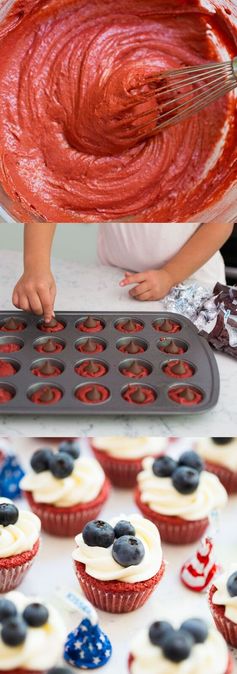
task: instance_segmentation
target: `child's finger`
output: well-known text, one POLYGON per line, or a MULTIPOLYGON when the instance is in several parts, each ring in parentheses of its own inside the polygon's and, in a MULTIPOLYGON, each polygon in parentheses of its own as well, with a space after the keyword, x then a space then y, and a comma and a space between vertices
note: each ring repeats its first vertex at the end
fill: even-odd
POLYGON ((17 292, 15 290, 12 295, 12 301, 13 305, 17 307, 18 309, 19 305, 19 296, 17 292))
POLYGON ((119 285, 122 286, 126 286, 130 284, 139 283, 140 283, 146 280, 146 274, 144 273, 137 273, 133 274, 127 273, 125 274, 126 278, 122 279, 119 285))
POLYGON ((152 291, 149 290, 134 298, 138 301, 143 301, 152 300, 152 291))
POLYGON ((45 322, 50 322, 50 321, 52 317, 52 301, 50 295, 49 289, 44 289, 46 290, 41 290, 39 291, 39 295, 42 306, 44 317, 45 322))
POLYGON ((149 290, 148 283, 145 281, 138 285, 134 288, 129 291, 129 294, 134 297, 138 297, 144 293, 145 292, 149 290))
POLYGON ((39 295, 35 292, 36 293, 32 293, 28 299, 30 304, 31 310, 34 314, 38 315, 42 315, 43 313, 43 309, 42 304, 40 300, 39 295))
POLYGON ((31 312, 31 308, 28 299, 26 295, 19 295, 19 302, 18 307, 23 310, 27 312, 31 312))

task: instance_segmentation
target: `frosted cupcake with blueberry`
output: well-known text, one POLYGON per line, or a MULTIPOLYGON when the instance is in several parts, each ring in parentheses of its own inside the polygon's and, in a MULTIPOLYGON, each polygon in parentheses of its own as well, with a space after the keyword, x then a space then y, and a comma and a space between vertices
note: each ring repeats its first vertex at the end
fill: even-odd
POLYGON ((232 647, 237 648, 237 562, 231 565, 227 570, 216 578, 210 590, 209 597, 209 604, 217 628, 222 634, 226 640, 232 647))
POLYGON ((229 494, 237 493, 237 437, 214 437, 212 438, 201 438, 197 445, 196 449, 204 461, 206 470, 215 473, 219 478, 229 494))
POLYGON ((122 488, 131 488, 135 486, 137 475, 141 469, 143 459, 147 456, 158 456, 163 453, 167 442, 165 439, 157 437, 138 437, 134 438, 123 436, 112 436, 110 437, 101 437, 91 438, 91 446, 97 460, 99 461, 110 480, 116 486, 122 488))
POLYGON ((81 587, 89 601, 98 608, 113 613, 124 613, 132 611, 142 606, 153 592, 162 578, 165 569, 159 533, 153 524, 138 514, 127 516, 114 517, 108 522, 101 520, 95 520, 88 523, 76 538, 77 546, 73 553, 75 569, 81 587))
POLYGON ((220 481, 214 474, 205 471, 201 458, 195 451, 185 451, 177 461, 167 455, 156 459, 149 457, 143 461, 143 470, 138 474, 135 496, 136 503, 143 515, 155 523, 159 530, 162 540, 172 544, 186 544, 194 542, 200 539, 209 525, 209 521, 212 511, 222 508, 227 503, 227 493, 220 481))
POLYGON ((230 674, 233 670, 233 662, 225 641, 220 633, 212 626, 208 625, 201 618, 191 618, 176 626, 166 621, 158 621, 138 632, 132 643, 128 661, 128 669, 131 674, 230 674))
POLYGON ((58 612, 47 602, 34 597, 28 597, 18 592, 10 592, 0 599, 0 674, 46 674, 50 668, 57 664, 63 653, 63 647, 66 634, 64 624, 58 612))
POLYGON ((41 520, 42 528, 49 534, 60 536, 75 536, 92 517, 97 517, 108 496, 110 485, 99 463, 93 458, 80 456, 78 448, 70 443, 63 443, 62 451, 54 452, 50 449, 36 450, 31 459, 31 472, 23 478, 20 485, 31 508, 41 520))
POLYGON ((15 588, 19 585, 30 568, 38 552, 40 543, 40 532, 41 526, 40 519, 33 513, 23 510, 19 510, 11 500, 6 498, 0 498, 0 593, 7 592, 15 588))

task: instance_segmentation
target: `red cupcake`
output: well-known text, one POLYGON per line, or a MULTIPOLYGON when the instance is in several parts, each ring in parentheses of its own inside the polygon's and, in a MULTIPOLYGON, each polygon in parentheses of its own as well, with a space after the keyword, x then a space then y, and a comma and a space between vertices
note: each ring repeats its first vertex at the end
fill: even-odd
POLYGON ((27 511, 20 511, 10 499, 1 497, 0 500, 0 592, 4 593, 14 589, 20 584, 31 565, 39 549, 40 539, 39 540, 41 524, 39 518, 27 511))
POLYGON ((225 572, 216 578, 209 592, 209 604, 216 627, 221 633, 225 639, 233 648, 237 648, 237 563, 231 565, 227 572, 225 572))
POLYGON ((101 520, 95 520, 88 523, 76 538, 77 547, 73 554, 75 569, 81 587, 89 601, 98 608, 113 613, 123 613, 130 612, 143 606, 160 581, 164 573, 165 567, 162 556, 159 533, 152 523, 135 513, 127 518, 123 516, 112 519, 109 523, 101 520))
POLYGON ((237 494, 237 437, 214 437, 212 438, 202 438, 197 442, 196 449, 205 462, 205 469, 216 474, 229 494, 237 494))
POLYGON ((21 482, 21 487, 32 510, 40 517, 43 530, 52 535, 70 537, 76 535, 91 518, 97 517, 109 494, 109 484, 100 465, 93 459, 79 456, 79 449, 74 446, 66 451, 60 451, 54 454, 51 450, 45 449, 39 450, 33 454, 31 461, 32 472, 25 476, 21 482))
POLYGON ((131 488, 135 487, 137 474, 141 471, 143 459, 147 456, 158 456, 163 453, 166 444, 166 440, 159 437, 155 438, 151 437, 138 437, 134 438, 123 436, 97 437, 90 439, 91 448, 96 458, 102 466, 107 476, 114 485, 121 488, 131 488))

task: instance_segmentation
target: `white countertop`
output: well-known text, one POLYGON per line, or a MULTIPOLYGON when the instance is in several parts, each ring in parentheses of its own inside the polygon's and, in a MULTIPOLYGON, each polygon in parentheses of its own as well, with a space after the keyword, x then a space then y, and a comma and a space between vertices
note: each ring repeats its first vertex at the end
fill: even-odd
MULTIPOLYGON (((11 434, 31 436, 51 435, 65 436, 116 435, 158 435, 162 436, 219 435, 236 435, 236 384, 237 364, 232 357, 217 353, 216 358, 220 372, 221 388, 219 401, 215 408, 208 412, 195 415, 144 417, 128 417, 124 416, 114 417, 76 416, 62 417, 53 415, 47 418, 43 415, 27 416, 6 416, 1 409, 0 422, 0 434, 5 435, 11 434)), ((122 270, 98 265, 82 266, 78 264, 53 259, 53 267, 58 289, 55 310, 97 311, 133 311, 137 309, 144 311, 157 311, 163 308, 161 302, 146 302, 139 304, 128 295, 128 291, 119 287, 118 283, 122 276, 122 270)), ((1 310, 11 310, 11 296, 13 288, 22 271, 22 260, 20 254, 12 251, 0 251, 1 285, 1 310)))
MULTIPOLYGON (((98 611, 100 626, 109 637, 112 643, 113 651, 112 657, 105 667, 97 670, 106 674, 128 674, 126 663, 130 643, 137 631, 150 624, 155 620, 164 619, 178 624, 188 617, 202 617, 211 623, 211 616, 208 606, 206 593, 195 593, 188 590, 180 582, 179 573, 183 563, 197 550, 197 544, 189 546, 179 546, 163 545, 164 557, 166 561, 166 571, 162 581, 146 604, 140 609, 129 614, 115 615, 98 611)), ((75 546, 74 539, 58 538, 43 534, 40 552, 19 589, 30 595, 40 593, 43 598, 54 599, 56 586, 64 587, 68 591, 80 592, 72 564, 71 554, 75 546)), ((226 567, 236 559, 237 539, 237 531, 234 525, 237 503, 237 496, 230 498, 227 505, 221 514, 220 521, 217 525, 218 531, 212 533, 215 544, 215 557, 216 561, 226 567)), ((101 515, 104 520, 123 513, 128 515, 138 510, 133 501, 133 494, 131 490, 122 490, 113 488, 110 497, 102 511, 101 515)), ((13 438, 13 450, 18 452, 24 466, 27 470, 29 460, 34 450, 39 447, 39 442, 25 438, 13 438)), ((71 615, 65 614, 68 632, 79 624, 81 618, 75 613, 71 615)), ((82 445, 82 454, 90 453, 87 441, 83 440, 82 445)), ((235 668, 233 674, 237 674, 237 649, 232 653, 235 657, 235 668)), ((83 671, 72 669, 73 673, 83 671)), ((179 449, 180 443, 174 446, 179 449)), ((182 440, 182 450, 184 445, 182 440)))

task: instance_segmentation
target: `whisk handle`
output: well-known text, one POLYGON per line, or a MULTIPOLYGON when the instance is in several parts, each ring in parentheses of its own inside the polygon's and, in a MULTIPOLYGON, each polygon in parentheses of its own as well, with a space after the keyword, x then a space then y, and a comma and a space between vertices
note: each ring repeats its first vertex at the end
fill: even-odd
POLYGON ((236 78, 237 81, 237 58, 236 56, 233 60, 233 69, 234 75, 236 78))

